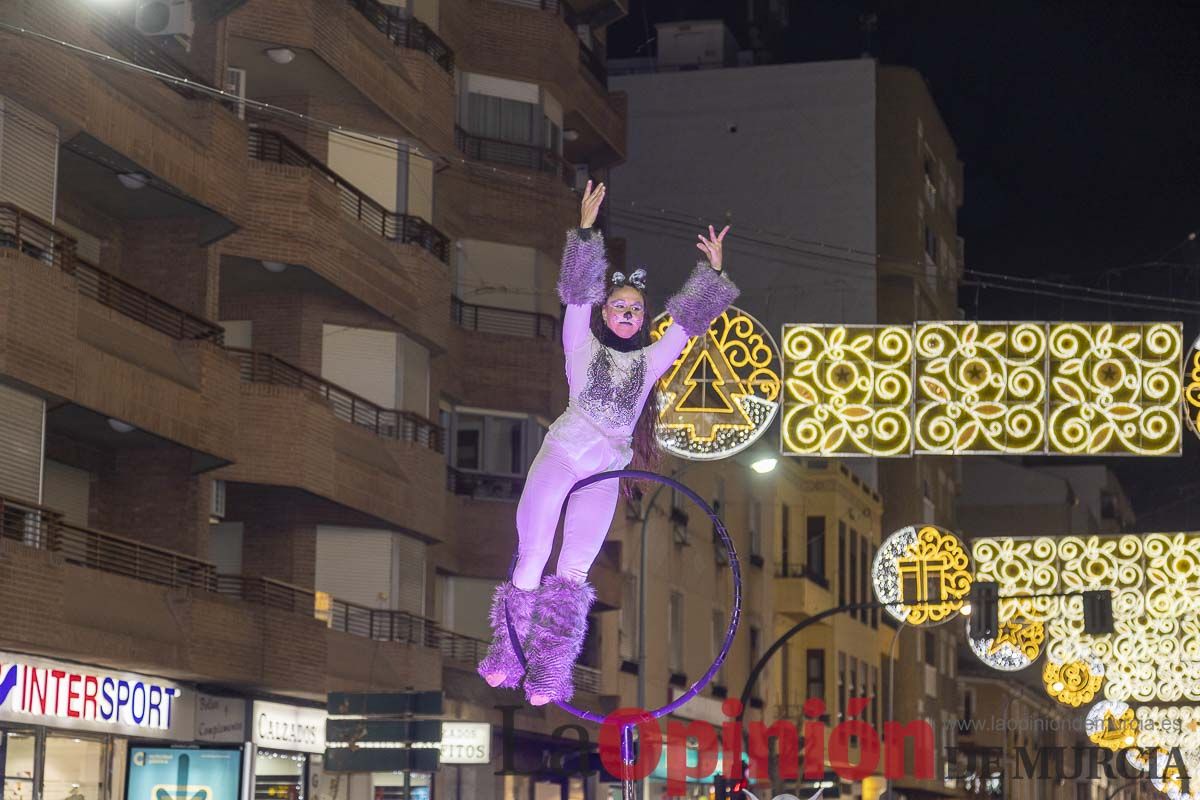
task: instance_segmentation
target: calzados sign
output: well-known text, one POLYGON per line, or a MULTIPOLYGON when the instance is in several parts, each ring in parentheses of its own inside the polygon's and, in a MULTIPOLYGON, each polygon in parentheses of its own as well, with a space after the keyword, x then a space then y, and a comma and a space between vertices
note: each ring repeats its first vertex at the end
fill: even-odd
POLYGON ((163 680, 129 673, 108 672, 93 667, 0 653, 0 719, 84 730, 126 733, 149 737, 171 737, 173 729, 190 731, 193 710, 190 703, 180 703, 181 687, 163 680))

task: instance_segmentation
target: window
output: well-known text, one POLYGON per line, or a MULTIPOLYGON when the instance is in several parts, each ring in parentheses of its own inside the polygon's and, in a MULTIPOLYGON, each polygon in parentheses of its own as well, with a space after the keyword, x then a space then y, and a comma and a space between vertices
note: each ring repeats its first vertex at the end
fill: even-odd
MULTIPOLYGON (((713 613, 712 622, 712 639, 710 652, 717 653, 723 644, 727 628, 728 620, 728 616, 723 610, 715 609, 713 613)), ((714 677, 714 683, 724 686, 724 662, 714 677)))
MULTIPOLYGON (((879 608, 872 608, 870 611, 870 624, 872 628, 878 628, 879 618, 879 608)), ((877 554, 877 547, 871 544, 870 551, 870 557, 868 561, 869 565, 873 565, 877 554)))
MULTIPOLYGON (((749 668, 746 675, 748 675, 752 672, 760 657, 761 643, 761 631, 759 627, 753 626, 749 626, 749 668)), ((760 675, 760 682, 755 686, 762 686, 765 682, 760 675)))
POLYGON ((27 800, 33 797, 34 772, 36 743, 36 734, 32 731, 0 731, 0 738, 4 746, 2 751, 7 757, 0 765, 3 772, 4 796, 5 800, 27 800))
POLYGON ((780 531, 781 553, 781 575, 785 576, 789 576, 793 574, 793 570, 791 562, 790 545, 790 517, 788 504, 781 504, 781 526, 780 531))
POLYGON ((748 505, 748 520, 750 547, 750 555, 762 556, 762 535, 761 524, 762 508, 760 500, 755 497, 750 497, 748 505))
POLYGON ((545 430, 533 418, 479 413, 457 412, 453 420, 453 451, 451 464, 458 469, 489 474, 518 476, 526 473, 531 457, 545 430))
POLYGON ((808 516, 806 523, 806 568, 809 574, 822 579, 826 579, 825 558, 825 539, 826 521, 824 516, 808 516))
POLYGON ((44 741, 43 767, 41 796, 45 798, 58 798, 94 800, 106 796, 107 749, 105 741, 71 736, 61 736, 47 734, 44 741))
POLYGON ((872 665, 869 670, 871 706, 870 717, 873 725, 879 725, 880 721, 879 716, 879 667, 872 665))
POLYGON ((838 652, 838 692, 837 705, 833 719, 841 719, 846 707, 846 657, 844 652, 838 652))
POLYGON ((844 606, 847 602, 847 583, 846 560, 847 558, 846 527, 844 522, 839 521, 838 526, 839 531, 838 540, 838 588, 839 604, 844 606))
MULTIPOLYGON (((867 558, 868 546, 867 539, 864 535, 861 540, 859 550, 859 569, 860 591, 860 602, 864 603, 869 602, 871 594, 870 584, 868 578, 868 567, 867 558)), ((869 620, 869 609, 863 607, 858 614, 860 620, 863 624, 867 624, 869 620)))
POLYGON ((821 649, 809 649, 806 653, 806 692, 807 698, 818 698, 825 702, 825 651, 821 649))
POLYGON ((963 713, 963 720, 970 723, 974 718, 975 708, 975 702, 974 691, 971 689, 965 689, 963 695, 964 702, 963 713))
POLYGON ((532 145, 539 145, 541 112, 537 105, 517 100, 472 92, 468 94, 467 109, 467 129, 472 135, 508 142, 532 145))
POLYGON ((856 657, 851 656, 849 659, 848 684, 848 698, 853 698, 858 696, 860 691, 860 685, 857 678, 858 672, 858 667, 859 663, 856 657))
POLYGON ((858 535, 856 531, 851 528, 849 536, 850 551, 848 564, 850 585, 849 594, 851 603, 856 604, 860 601, 857 564, 858 560, 858 535))
POLYGON ((932 666, 936 666, 936 638, 934 633, 927 630, 924 634, 924 660, 927 665, 932 666))
POLYGON ((619 655, 623 660, 632 661, 637 660, 638 588, 638 578, 634 575, 624 574, 622 582, 622 606, 620 611, 619 634, 619 655))
POLYGON ((673 590, 670 595, 669 606, 669 623, 668 636, 669 658, 669 670, 674 673, 683 673, 683 649, 684 603, 682 594, 673 590))

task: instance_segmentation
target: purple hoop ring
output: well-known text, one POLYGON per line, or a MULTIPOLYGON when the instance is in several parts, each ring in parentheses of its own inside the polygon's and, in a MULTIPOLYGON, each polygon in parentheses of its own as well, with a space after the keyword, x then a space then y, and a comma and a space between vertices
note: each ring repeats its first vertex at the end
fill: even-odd
MULTIPOLYGON (((713 523, 715 531, 727 549, 733 580, 733 606, 722 646, 713 663, 699 681, 693 683, 688 690, 673 701, 653 711, 647 712, 640 719, 651 718, 656 719, 674 712, 692 699, 713 679, 723 663, 730 649, 740 621, 742 590, 741 568, 734 545, 723 523, 713 509, 696 493, 674 479, 643 470, 624 469, 598 473, 576 482, 566 495, 566 500, 578 490, 605 480, 628 478, 665 484, 681 492, 701 508, 713 523)), ((506 625, 511 644, 522 666, 527 668, 527 661, 506 605, 506 625)), ((566 702, 555 702, 561 709, 579 718, 597 723, 605 723, 606 717, 578 708, 566 702)), ((517 562, 515 555, 508 574, 511 581, 517 562)))

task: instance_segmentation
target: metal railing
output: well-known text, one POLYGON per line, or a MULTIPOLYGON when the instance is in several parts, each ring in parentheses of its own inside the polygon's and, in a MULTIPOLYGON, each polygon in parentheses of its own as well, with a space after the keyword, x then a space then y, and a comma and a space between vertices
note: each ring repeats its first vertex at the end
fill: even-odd
POLYGON ((498 500, 512 502, 519 500, 526 478, 519 476, 503 476, 463 471, 447 465, 447 490, 457 495, 467 496, 476 499, 498 500))
MULTIPOLYGON (((96 13, 93 28, 94 32, 112 48, 135 65, 204 86, 208 86, 207 82, 178 62, 148 38, 116 17, 108 14, 96 13)), ((187 99, 196 99, 204 97, 204 93, 171 81, 163 80, 164 84, 187 99)))
POLYGON ((536 145, 500 140, 471 134, 457 125, 455 131, 455 142, 458 149, 469 158, 480 161, 524 168, 558 176, 570 188, 574 188, 574 168, 557 153, 550 149, 536 145))
POLYGON ((349 3, 396 46, 425 52, 446 72, 454 74, 454 54, 447 44, 427 25, 419 20, 405 15, 400 8, 384 4, 376 0, 348 0, 349 3))
POLYGON ((799 563, 777 563, 775 567, 775 577, 782 578, 804 578, 812 581, 823 587, 828 588, 828 578, 809 568, 807 565, 799 563))
POLYGON ((444 452, 444 432, 438 424, 413 412, 384 408, 340 386, 268 353, 238 348, 226 348, 239 362, 242 381, 250 383, 262 383, 297 388, 316 396, 327 403, 338 418, 370 430, 380 437, 416 443, 438 452, 444 452))
POLYGON ((451 321, 466 329, 486 333, 524 337, 553 339, 557 335, 558 321, 552 316, 541 313, 466 303, 456 297, 451 297, 451 321))
POLYGON ((279 132, 260 128, 251 128, 249 135, 249 155, 254 160, 306 168, 316 171, 336 186, 339 192, 341 211, 372 232, 386 239, 421 247, 446 264, 449 259, 449 239, 428 222, 416 216, 389 211, 358 188, 333 171, 317 158, 279 132))
POLYGON ((169 587, 187 587, 213 592, 216 587, 216 567, 212 563, 166 549, 68 523, 60 512, 0 496, 0 537, 16 541, 31 547, 61 555, 67 563, 169 587))
POLYGON ((594 78, 603 88, 607 88, 607 68, 606 63, 600 55, 580 40, 579 47, 580 62, 590 76, 594 78))
POLYGON ((219 343, 223 341, 224 329, 217 324, 172 305, 78 257, 74 239, 55 228, 49 223, 11 204, 0 203, 0 247, 18 249, 24 254, 72 275, 81 294, 162 333, 179 340, 207 340, 219 343))

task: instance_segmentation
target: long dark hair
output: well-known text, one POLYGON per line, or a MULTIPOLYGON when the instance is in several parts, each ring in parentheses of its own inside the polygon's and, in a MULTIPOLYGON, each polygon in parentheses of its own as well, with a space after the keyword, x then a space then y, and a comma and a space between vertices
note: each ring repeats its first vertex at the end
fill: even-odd
MULTIPOLYGON (((661 463, 662 453, 658 441, 658 423, 661 393, 656 379, 635 424, 631 444, 633 455, 629 468, 656 472, 661 463)), ((650 329, 652 325, 652 317, 649 308, 645 307, 643 325, 633 339, 634 348, 646 348, 650 343, 650 329)), ((593 332, 601 342, 605 341, 606 326, 602 317, 602 304, 592 318, 593 332)), ((638 491, 644 490, 643 482, 621 479, 621 491, 626 498, 634 498, 638 491)), ((605 304, 616 289, 624 287, 610 285, 605 304)), ((638 289, 645 305, 647 296, 644 291, 638 289)))

